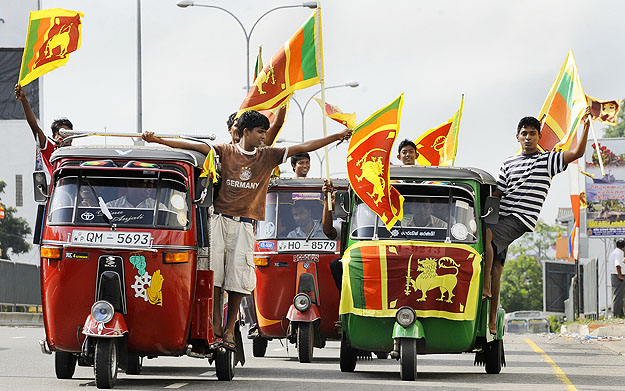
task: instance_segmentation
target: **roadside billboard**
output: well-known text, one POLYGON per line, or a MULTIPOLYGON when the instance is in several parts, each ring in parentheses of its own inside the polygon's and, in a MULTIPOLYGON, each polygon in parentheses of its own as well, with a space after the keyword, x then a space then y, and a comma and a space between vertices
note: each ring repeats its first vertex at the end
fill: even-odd
POLYGON ((598 157, 593 141, 588 142, 586 150, 586 173, 591 175, 585 177, 585 191, 587 203, 587 233, 589 237, 602 237, 625 236, 625 138, 598 139, 600 152, 603 159, 605 177, 601 173, 598 157))

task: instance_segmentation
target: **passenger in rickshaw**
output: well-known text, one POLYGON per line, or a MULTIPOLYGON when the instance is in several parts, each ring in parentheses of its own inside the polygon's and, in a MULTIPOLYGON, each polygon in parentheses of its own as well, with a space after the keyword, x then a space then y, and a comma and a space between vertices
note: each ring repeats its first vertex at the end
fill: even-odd
POLYGON ((307 175, 310 169, 310 155, 307 153, 302 153, 291 157, 291 165, 297 179, 298 178, 306 178, 307 175))
POLYGON ((405 138, 399 145, 397 159, 401 161, 403 165, 416 165, 416 160, 419 156, 419 152, 418 154, 415 143, 405 138))
MULTIPOLYGON (((328 239, 334 240, 341 237, 341 233, 342 219, 338 219, 334 220, 332 216, 334 212, 336 204, 335 199, 336 192, 331 180, 325 179, 322 187, 323 199, 322 225, 324 233, 328 239), (331 194, 330 200, 332 207, 330 211, 327 194, 331 194)), ((342 280, 342 266, 341 257, 330 261, 330 270, 334 281, 339 293, 341 292, 342 280)))
POLYGON ((440 228, 447 228, 447 222, 436 216, 434 210, 436 205, 428 198, 424 197, 414 198, 416 197, 407 197, 404 203, 404 215, 401 224, 402 226, 415 227, 440 228))
POLYGON ((97 207, 98 205, 98 201, 95 196, 93 191, 87 186, 81 186, 79 193, 79 207, 97 207))
MULTIPOLYGON (((255 268, 252 254, 255 242, 253 226, 256 220, 264 220, 266 196, 270 177, 274 167, 285 162, 287 158, 296 154, 315 150, 336 141, 349 139, 352 130, 346 129, 340 133, 285 148, 266 147, 260 148, 266 138, 266 133, 270 126, 269 121, 263 114, 252 110, 242 114, 237 121, 238 134, 241 138, 238 144, 219 144, 213 146, 220 158, 221 168, 221 186, 214 203, 214 213, 211 217, 211 269, 214 273, 214 283, 213 330, 219 344, 229 350, 236 351, 236 346, 234 340, 235 326, 238 319, 241 300, 255 289, 256 282, 255 268), (222 312, 221 307, 222 290, 228 291, 228 315, 225 329, 222 329, 222 312)), ((206 154, 212 149, 209 145, 181 140, 167 140, 157 137, 151 132, 146 132, 141 136, 145 141, 160 143, 171 147, 190 149, 206 154)))
MULTIPOLYGON (((155 180, 145 179, 139 182, 137 187, 137 181, 133 180, 127 182, 128 186, 124 188, 122 186, 120 190, 125 193, 116 199, 106 203, 106 207, 117 208, 128 208, 153 209, 156 204, 156 185, 155 180)), ((159 203, 159 210, 167 210, 167 206, 160 202, 159 203)))
POLYGON ((320 205, 316 205, 315 201, 305 200, 297 202, 292 208, 291 213, 294 221, 297 226, 287 234, 287 238, 303 238, 326 239, 321 222, 319 219, 313 219, 313 214, 315 210, 317 210, 320 205))

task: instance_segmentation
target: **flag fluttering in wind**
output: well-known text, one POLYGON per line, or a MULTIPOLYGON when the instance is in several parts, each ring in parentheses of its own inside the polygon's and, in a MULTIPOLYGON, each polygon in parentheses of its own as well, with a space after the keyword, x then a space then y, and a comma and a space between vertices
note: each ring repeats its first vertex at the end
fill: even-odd
MULTIPOLYGON (((335 121, 340 123, 350 129, 354 129, 356 126, 356 113, 343 113, 337 106, 326 103, 325 111, 327 116, 335 121)), ((322 107, 322 103, 321 99, 313 98, 318 104, 322 107)))
POLYGON ((611 125, 617 125, 617 117, 621 107, 622 103, 620 100, 613 100, 605 101, 599 100, 588 95, 586 95, 587 104, 591 109, 591 116, 592 120, 596 120, 611 125))
POLYGON ((312 86, 320 83, 322 56, 319 44, 321 27, 318 8, 298 31, 285 43, 263 68, 256 78, 247 95, 241 105, 237 116, 248 110, 267 110, 275 108, 296 90, 312 86))
POLYGON ((562 151, 569 150, 573 141, 576 137, 577 126, 582 117, 587 106, 586 97, 584 93, 572 51, 570 51, 551 88, 540 112, 538 118, 541 122, 541 138, 538 145, 545 151, 551 150, 562 151))
POLYGON ((460 122, 462 116, 464 95, 462 95, 461 100, 460 107, 451 120, 451 125, 447 136, 440 151, 439 166, 453 166, 455 161, 457 150, 458 139, 460 122))
POLYGON ((61 9, 56 8, 30 12, 28 31, 21 66, 18 84, 24 86, 46 73, 67 63, 69 54, 80 48, 81 40, 81 19, 84 15, 80 12, 61 9))
POLYGON ((263 68, 262 53, 262 45, 259 45, 259 51, 257 57, 254 71, 253 80, 255 82, 258 75, 262 72, 263 68))
POLYGON ((388 105, 377 111, 355 128, 348 148, 347 161, 347 171, 350 184, 360 199, 374 212, 378 215, 389 231, 398 220, 403 218, 403 204, 404 198, 395 188, 390 185, 390 154, 399 129, 403 98, 403 94, 388 105))
POLYGON ((200 177, 210 177, 213 183, 217 183, 219 175, 216 170, 214 158, 214 150, 211 148, 204 162, 202 170, 200 177))

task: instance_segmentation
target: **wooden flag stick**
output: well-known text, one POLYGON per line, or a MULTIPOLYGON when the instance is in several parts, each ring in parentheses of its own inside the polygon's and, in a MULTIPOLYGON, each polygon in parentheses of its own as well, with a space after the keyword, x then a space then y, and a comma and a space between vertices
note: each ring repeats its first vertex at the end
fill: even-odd
MULTIPOLYGON (((317 40, 319 47, 317 60, 320 65, 320 77, 322 109, 323 129, 323 136, 327 138, 327 114, 325 109, 326 105, 325 92, 325 80, 323 60, 322 28, 321 15, 321 0, 318 0, 316 12, 318 13, 318 40, 317 40)), ((330 178, 328 149, 326 144, 324 147, 325 171, 325 177, 329 180, 330 178)), ((332 198, 329 192, 325 195, 327 198, 328 210, 333 212, 332 198)))

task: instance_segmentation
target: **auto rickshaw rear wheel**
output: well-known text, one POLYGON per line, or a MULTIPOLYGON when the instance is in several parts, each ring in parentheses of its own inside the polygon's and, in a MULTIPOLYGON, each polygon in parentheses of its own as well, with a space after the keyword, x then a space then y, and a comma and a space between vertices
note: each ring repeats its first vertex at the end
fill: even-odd
POLYGON ((77 358, 71 353, 67 352, 57 351, 55 354, 55 371, 57 379, 71 379, 74 375, 77 358))
POLYGON ((96 345, 94 363, 95 380, 97 388, 109 389, 114 387, 117 379, 118 366, 117 341, 112 338, 98 338, 96 345))
POLYGON ((297 346, 299 362, 302 363, 310 363, 313 357, 314 339, 314 330, 312 324, 313 323, 303 322, 298 324, 297 331, 297 346))
POLYGON ((487 344, 487 348, 485 354, 485 367, 486 373, 491 374, 499 374, 502 368, 502 363, 504 363, 503 340, 501 339, 495 339, 487 344))
POLYGON ((216 373, 218 380, 223 381, 229 381, 233 379, 234 375, 235 357, 235 353, 227 349, 224 353, 217 352, 214 356, 215 363, 216 373))
POLYGON ((341 341, 340 354, 340 366, 341 372, 352 372, 355 370, 357 358, 357 350, 350 346, 344 333, 342 333, 341 341))
POLYGON ((400 338, 400 376, 402 380, 415 380, 417 376, 417 360, 416 339, 410 338, 400 338))
POLYGON ((253 356, 256 357, 264 357, 266 353, 268 343, 268 339, 260 337, 259 338, 255 338, 253 341, 253 356))
POLYGON ((131 375, 137 375, 141 374, 143 357, 135 353, 128 353, 127 363, 126 374, 131 375))

